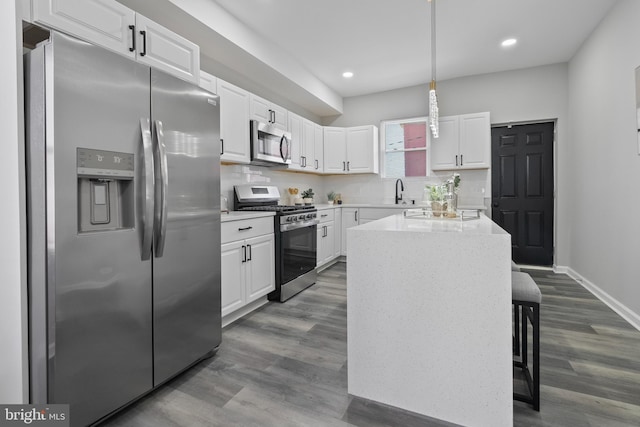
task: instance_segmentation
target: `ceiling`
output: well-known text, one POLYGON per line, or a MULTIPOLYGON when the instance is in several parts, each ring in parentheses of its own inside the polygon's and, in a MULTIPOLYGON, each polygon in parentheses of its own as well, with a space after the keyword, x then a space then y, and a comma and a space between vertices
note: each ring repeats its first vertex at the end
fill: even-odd
MULTIPOLYGON (((431 80, 430 41, 430 3, 426 0, 212 0, 264 40, 290 57, 342 97, 362 95, 425 83, 431 80), (344 79, 341 73, 347 70, 354 72, 354 78, 344 79)), ((471 75, 517 69, 568 61, 617 0, 437 0, 436 9, 437 50, 436 63, 437 81, 471 75), (511 37, 519 39, 515 46, 507 49, 500 47, 500 41, 511 37)))

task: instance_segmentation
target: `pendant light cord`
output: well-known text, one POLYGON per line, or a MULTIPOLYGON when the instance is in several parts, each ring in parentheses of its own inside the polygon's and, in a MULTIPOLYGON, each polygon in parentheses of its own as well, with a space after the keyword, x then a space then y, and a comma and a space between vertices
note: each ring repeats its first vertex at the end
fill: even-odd
POLYGON ((435 19, 436 13, 436 0, 429 0, 431 4, 431 67, 432 81, 436 81, 436 17, 435 19))

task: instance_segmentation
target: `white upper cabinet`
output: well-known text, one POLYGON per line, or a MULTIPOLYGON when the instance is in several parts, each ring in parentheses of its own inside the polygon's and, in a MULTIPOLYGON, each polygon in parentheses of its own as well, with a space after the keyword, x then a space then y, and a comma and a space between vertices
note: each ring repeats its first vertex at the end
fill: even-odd
POLYGON ((75 36, 79 38, 137 60, 195 84, 199 84, 199 46, 193 43, 113 0, 32 0, 32 18, 34 22, 75 36))
POLYGON ((314 171, 320 173, 324 172, 324 142, 323 127, 319 125, 314 123, 313 125, 314 139, 314 159, 312 167, 314 171))
POLYGON ((197 45, 143 16, 138 14, 136 18, 136 29, 138 36, 137 46, 138 60, 146 64, 188 81, 198 84, 199 80, 200 58, 199 49, 197 45))
POLYGON ((217 78, 210 74, 200 70, 199 77, 199 86, 204 89, 209 91, 212 93, 217 94, 217 78))
POLYGON ((288 118, 288 130, 291 134, 291 163, 288 168, 292 170, 304 170, 304 158, 303 127, 303 118, 293 113, 289 113, 288 118))
POLYGON ((432 170, 444 170, 457 168, 456 159, 459 154, 459 120, 458 116, 452 116, 448 117, 441 117, 439 120, 439 137, 435 139, 431 137, 431 164, 432 170))
POLYGON ((136 15, 134 11, 113 0, 32 0, 32 17, 34 22, 64 32, 74 35, 82 39, 104 47, 133 58, 137 55, 134 46, 135 23, 136 15))
POLYGON ((249 119, 250 97, 249 92, 223 80, 217 78, 217 89, 216 93, 220 96, 221 104, 220 111, 221 157, 221 161, 249 164, 250 160, 250 134, 249 119))
POLYGON ((319 173, 323 173, 323 148, 322 127, 307 119, 301 117, 289 111, 288 116, 288 129, 292 136, 292 141, 291 156, 292 162, 289 166, 289 169, 307 172, 319 173))
POLYGON ((288 130, 287 110, 265 99, 251 93, 251 119, 259 121, 264 123, 271 124, 282 130, 288 130))
POLYGON ((336 174, 346 173, 346 128, 334 127, 324 127, 324 169, 325 173, 336 174))
POLYGON ((325 173, 349 174, 350 173, 378 173, 378 131, 377 127, 370 125, 346 128, 326 127, 324 130, 324 169, 325 173))
POLYGON ((432 170, 474 169, 482 169, 490 167, 491 138, 490 133, 490 116, 488 112, 476 113, 440 118, 439 123, 440 130, 438 139, 431 139, 431 164, 432 170))
POLYGON ((347 153, 346 157, 347 163, 347 173, 378 173, 378 130, 376 126, 368 125, 363 126, 347 128, 347 145, 346 143, 347 153))
POLYGON ((471 169, 478 168, 489 168, 491 165, 491 141, 490 116, 488 112, 485 113, 460 115, 460 155, 461 153, 460 164, 461 168, 467 168, 471 169))

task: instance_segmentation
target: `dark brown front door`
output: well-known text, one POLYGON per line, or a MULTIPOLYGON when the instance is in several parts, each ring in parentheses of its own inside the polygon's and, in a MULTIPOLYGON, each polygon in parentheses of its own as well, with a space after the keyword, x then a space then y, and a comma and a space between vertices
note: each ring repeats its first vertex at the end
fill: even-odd
POLYGON ((530 265, 549 266, 553 265, 553 237, 554 189, 553 156, 554 122, 517 125, 492 128, 492 219, 512 235, 512 258, 516 263, 530 265))

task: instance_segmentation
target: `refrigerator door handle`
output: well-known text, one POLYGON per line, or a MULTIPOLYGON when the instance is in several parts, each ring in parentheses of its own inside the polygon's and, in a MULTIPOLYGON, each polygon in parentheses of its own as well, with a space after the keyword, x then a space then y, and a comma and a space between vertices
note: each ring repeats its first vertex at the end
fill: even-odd
POLYGON ((143 202, 142 223, 143 230, 142 231, 141 256, 142 260, 150 260, 153 238, 154 216, 154 182, 155 176, 154 171, 153 146, 150 121, 149 118, 141 118, 140 123, 142 138, 144 169, 144 189, 143 202))
POLYGON ((155 190, 156 199, 155 208, 155 257, 160 259, 163 255, 166 234, 167 212, 167 198, 168 176, 166 150, 164 142, 163 125, 160 120, 155 120, 156 150, 158 168, 156 169, 155 190))

